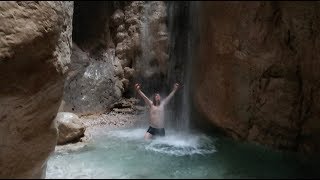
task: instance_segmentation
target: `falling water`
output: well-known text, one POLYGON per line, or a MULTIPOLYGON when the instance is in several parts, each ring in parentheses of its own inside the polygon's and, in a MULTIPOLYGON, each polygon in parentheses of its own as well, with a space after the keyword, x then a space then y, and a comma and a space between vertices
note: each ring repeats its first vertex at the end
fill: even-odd
POLYGON ((161 27, 161 16, 165 16, 165 13, 163 13, 161 8, 163 4, 159 1, 150 1, 144 3, 143 8, 141 19, 141 33, 140 38, 141 50, 141 54, 136 60, 134 69, 138 70, 135 81, 142 84, 142 88, 146 95, 150 97, 156 91, 162 93, 165 86, 164 75, 165 73, 162 68, 165 65, 161 64, 163 57, 158 53, 162 51, 165 52, 166 48, 161 47, 157 46, 162 37, 166 38, 166 30, 163 31, 160 27, 161 27))
MULTIPOLYGON (((142 35, 141 42, 142 54, 141 59, 137 62, 138 66, 145 66, 148 64, 149 64, 150 59, 152 58, 150 49, 151 45, 151 41, 152 35, 150 32, 150 22, 149 17, 151 14, 151 6, 150 2, 146 2, 144 5, 144 13, 142 17, 143 17, 141 25, 141 37, 142 35)), ((151 69, 144 68, 140 68, 145 70, 147 71, 143 72, 143 76, 147 76, 147 77, 151 75, 151 69)))
POLYGON ((159 10, 159 3, 152 1, 144 4, 141 22, 141 56, 136 63, 136 69, 142 70, 136 80, 142 84, 142 88, 146 95, 151 97, 155 91, 161 92, 160 93, 163 98, 168 95, 172 89, 175 82, 181 83, 181 87, 177 92, 166 109, 166 113, 165 115, 167 127, 173 128, 181 132, 188 132, 189 128, 191 111, 190 107, 191 101, 191 91, 192 65, 192 61, 194 58, 195 40, 197 39, 195 30, 196 22, 197 2, 188 2, 190 1, 181 2, 177 1, 173 2, 166 2, 166 9, 167 31, 169 38, 168 49, 160 49, 167 52, 169 56, 166 64, 167 68, 166 72, 162 74, 160 64, 153 66, 152 61, 159 61, 159 54, 156 53, 158 47, 154 43, 158 40, 158 33, 160 32, 155 29, 160 28, 154 24, 152 17, 158 13, 164 13, 159 10))
POLYGON ((189 129, 191 110, 190 111, 191 98, 191 91, 192 65, 192 61, 194 58, 194 44, 197 38, 195 29, 196 23, 197 2, 181 1, 166 2, 167 25, 169 40, 169 45, 167 50, 169 57, 167 64, 167 70, 165 78, 155 74, 154 73, 152 78, 152 72, 160 72, 159 66, 150 66, 152 60, 159 57, 154 56, 153 41, 156 35, 150 30, 153 28, 150 19, 156 10, 155 2, 146 2, 144 6, 144 12, 142 17, 141 32, 141 43, 142 55, 137 63, 138 69, 143 69, 145 70, 137 80, 138 81, 143 83, 143 87, 147 95, 151 95, 156 90, 160 91, 161 96, 167 96, 172 89, 175 82, 181 83, 181 87, 166 110, 165 118, 170 127, 177 129, 180 132, 187 132, 189 129), (146 81, 144 78, 152 79, 151 81, 146 81))
POLYGON ((197 25, 196 17, 198 2, 180 1, 175 1, 167 3, 168 24, 169 36, 170 40, 169 51, 169 65, 168 76, 167 80, 170 87, 175 83, 173 82, 178 82, 181 84, 181 88, 177 94, 172 106, 169 108, 168 119, 175 119, 175 126, 179 131, 184 132, 188 132, 190 128, 191 107, 192 87, 192 62, 195 58, 195 53, 194 49, 197 38, 196 23, 197 25))

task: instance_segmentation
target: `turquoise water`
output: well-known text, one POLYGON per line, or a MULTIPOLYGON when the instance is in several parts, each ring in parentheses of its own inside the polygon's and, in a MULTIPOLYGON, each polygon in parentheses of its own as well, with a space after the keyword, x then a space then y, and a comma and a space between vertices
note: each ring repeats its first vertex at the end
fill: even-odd
POLYGON ((144 178, 250 178, 287 178, 310 177, 320 177, 317 165, 318 160, 313 162, 300 160, 293 154, 288 154, 272 151, 264 148, 232 141, 227 139, 211 137, 201 133, 195 133, 186 135, 182 134, 178 134, 174 131, 166 130, 166 137, 160 138, 147 142, 142 139, 146 129, 136 128, 134 129, 120 129, 106 132, 99 136, 95 137, 92 142, 85 147, 78 151, 69 153, 56 153, 49 158, 46 178, 144 178))

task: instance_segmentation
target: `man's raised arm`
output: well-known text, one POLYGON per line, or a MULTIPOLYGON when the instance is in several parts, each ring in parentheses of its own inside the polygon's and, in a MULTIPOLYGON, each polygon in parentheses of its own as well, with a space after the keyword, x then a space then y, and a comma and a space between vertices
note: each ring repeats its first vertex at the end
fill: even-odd
POLYGON ((176 82, 172 91, 163 101, 164 105, 168 104, 171 99, 177 90, 179 86, 178 82, 177 84, 176 82))
POLYGON ((151 107, 153 103, 152 102, 150 99, 148 99, 146 95, 140 90, 140 85, 139 84, 135 84, 135 88, 141 97, 144 99, 145 103, 151 107))

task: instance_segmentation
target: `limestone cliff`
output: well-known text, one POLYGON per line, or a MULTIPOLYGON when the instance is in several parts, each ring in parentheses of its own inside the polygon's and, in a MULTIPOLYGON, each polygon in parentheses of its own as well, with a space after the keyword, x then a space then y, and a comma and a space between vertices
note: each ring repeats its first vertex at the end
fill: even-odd
POLYGON ((228 134, 237 139, 247 140, 283 149, 291 149, 309 152, 320 152, 320 123, 319 119, 320 107, 317 103, 320 97, 320 85, 319 81, 320 73, 320 38, 319 34, 320 28, 320 2, 201 2, 199 19, 200 43, 198 47, 198 57, 196 61, 195 90, 194 100, 197 108, 214 125, 221 128, 228 134))
POLYGON ((46 161, 49 155, 53 151, 57 141, 57 131, 54 121, 56 115, 63 95, 64 73, 68 70, 66 65, 70 62, 70 56, 72 25, 73 2, 64 2, 60 1, 50 2, 39 2, 9 1, 11 2, 0 2, 0 20, 1 24, 0 31, 0 83, 2 84, 0 90, 0 178, 39 178, 45 176, 46 165, 46 161))

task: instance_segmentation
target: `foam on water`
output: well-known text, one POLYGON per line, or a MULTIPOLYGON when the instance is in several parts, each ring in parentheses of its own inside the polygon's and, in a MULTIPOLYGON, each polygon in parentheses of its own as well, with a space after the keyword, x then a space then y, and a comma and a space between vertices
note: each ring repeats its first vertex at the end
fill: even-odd
POLYGON ((180 156, 198 154, 208 154, 216 152, 214 145, 214 142, 205 136, 203 135, 189 135, 185 134, 185 135, 182 134, 174 135, 175 134, 164 137, 161 137, 156 139, 152 141, 151 142, 150 144, 146 145, 146 150, 150 150, 161 153, 172 155, 180 156))
MULTIPOLYGON (((216 152, 214 145, 214 141, 203 134, 182 134, 184 133, 175 134, 175 131, 171 130, 167 130, 166 133, 167 135, 164 137, 158 137, 151 141, 145 141, 140 144, 147 150, 161 153, 172 155, 180 156, 198 154, 208 154, 216 152)), ((139 128, 137 129, 129 129, 110 131, 108 134, 109 136, 129 140, 143 140, 144 133, 146 132, 146 129, 139 128)))
POLYGON ((138 128, 134 129, 127 129, 113 130, 106 133, 107 136, 119 138, 125 138, 125 140, 139 140, 143 139, 144 134, 146 131, 146 129, 138 128))

